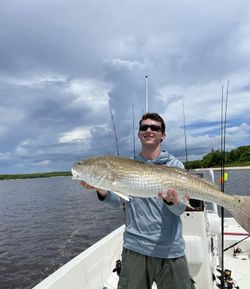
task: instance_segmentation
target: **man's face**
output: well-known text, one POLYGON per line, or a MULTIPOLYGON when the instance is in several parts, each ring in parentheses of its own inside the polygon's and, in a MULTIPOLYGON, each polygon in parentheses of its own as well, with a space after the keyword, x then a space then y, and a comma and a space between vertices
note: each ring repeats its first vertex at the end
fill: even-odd
POLYGON ((161 122, 156 121, 151 119, 146 119, 141 122, 141 125, 139 129, 138 136, 143 146, 154 146, 154 147, 160 144, 161 142, 165 137, 165 133, 163 134, 161 130, 161 122))

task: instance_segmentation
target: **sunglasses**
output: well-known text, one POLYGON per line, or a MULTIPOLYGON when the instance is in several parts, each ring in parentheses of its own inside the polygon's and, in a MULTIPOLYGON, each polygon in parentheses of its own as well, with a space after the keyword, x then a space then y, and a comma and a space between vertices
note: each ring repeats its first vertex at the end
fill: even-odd
POLYGON ((158 125, 140 125, 140 131, 147 131, 149 127, 151 130, 152 131, 158 131, 156 132, 162 131, 162 128, 158 125))

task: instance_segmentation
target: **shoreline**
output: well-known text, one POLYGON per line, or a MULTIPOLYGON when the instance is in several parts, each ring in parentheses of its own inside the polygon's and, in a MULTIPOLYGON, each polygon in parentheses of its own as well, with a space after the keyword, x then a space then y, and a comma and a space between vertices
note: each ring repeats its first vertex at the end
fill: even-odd
MULTIPOLYGON (((63 171, 61 172, 51 172, 37 173, 17 174, 0 174, 0 181, 3 180, 9 180, 22 179, 41 178, 57 177, 62 176, 72 176, 71 172, 69 171, 63 171)), ((250 170, 250 166, 227 166, 229 167, 225 167, 225 170, 250 170)), ((219 171, 222 169, 219 167, 213 167, 209 168, 201 168, 191 169, 198 172, 201 171, 208 171, 210 170, 219 171)))
POLYGON ((8 180, 23 179, 40 178, 44 178, 64 176, 70 176, 72 175, 70 171, 64 171, 60 172, 54 172, 36 173, 18 174, 0 174, 0 180, 8 180))
MULTIPOLYGON (((250 169, 250 166, 231 166, 233 167, 228 166, 230 167, 225 167, 224 170, 246 170, 250 169)), ((222 169, 219 167, 212 167, 210 168, 197 168, 193 170, 196 171, 202 171, 207 170, 205 171, 210 170, 219 171, 222 169)))

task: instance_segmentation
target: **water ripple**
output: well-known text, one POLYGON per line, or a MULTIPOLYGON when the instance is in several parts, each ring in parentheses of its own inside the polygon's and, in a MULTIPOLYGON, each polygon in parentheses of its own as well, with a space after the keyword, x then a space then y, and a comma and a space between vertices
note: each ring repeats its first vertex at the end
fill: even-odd
POLYGON ((104 206, 97 198, 95 192, 84 191, 78 182, 72 181, 70 177, 59 177, 57 178, 39 179, 8 181, 1 181, 0 194, 0 289, 29 289, 45 278, 82 251, 87 248, 122 223, 122 216, 120 210, 111 210, 104 206))

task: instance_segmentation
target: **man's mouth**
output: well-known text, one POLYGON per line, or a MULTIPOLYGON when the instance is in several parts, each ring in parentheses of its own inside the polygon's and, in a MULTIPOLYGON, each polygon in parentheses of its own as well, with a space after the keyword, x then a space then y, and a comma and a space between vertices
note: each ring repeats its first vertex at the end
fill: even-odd
POLYGON ((144 135, 143 138, 146 139, 152 139, 154 137, 150 135, 144 135))
POLYGON ((148 133, 147 133, 142 136, 145 138, 153 138, 152 134, 148 133))

